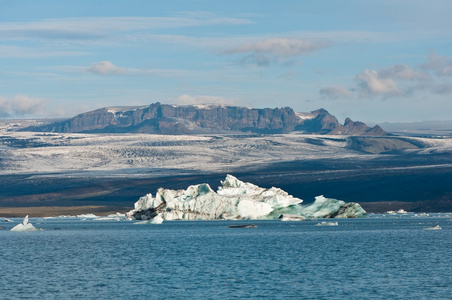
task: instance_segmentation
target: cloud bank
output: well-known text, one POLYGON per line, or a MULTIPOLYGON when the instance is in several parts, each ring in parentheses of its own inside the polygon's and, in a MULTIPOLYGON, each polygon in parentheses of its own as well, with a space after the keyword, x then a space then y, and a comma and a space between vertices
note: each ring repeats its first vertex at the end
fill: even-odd
POLYGON ((396 97, 405 97, 412 96, 413 92, 417 90, 423 90, 435 94, 452 94, 452 83, 447 81, 447 77, 452 76, 452 62, 446 57, 437 55, 436 53, 432 53, 424 64, 413 68, 405 64, 398 64, 376 70, 367 69, 354 76, 354 87, 350 89, 338 86, 321 88, 319 92, 322 98, 326 98, 335 99, 343 97, 352 97, 354 91, 361 98, 372 98, 379 97, 386 99, 396 97))
POLYGON ((349 90, 343 87, 339 86, 333 86, 329 87, 321 88, 320 93, 323 98, 337 99, 340 98, 348 98, 352 96, 352 92, 349 90))
POLYGON ((41 114, 44 110, 45 105, 45 101, 41 99, 36 98, 32 98, 24 95, 17 95, 13 97, 0 97, 0 117, 5 118, 18 117, 31 116, 29 115, 41 114))
POLYGON ((185 94, 173 99, 168 99, 173 103, 171 104, 187 105, 191 105, 212 104, 235 105, 237 104, 238 100, 239 99, 233 98, 225 98, 225 97, 205 95, 193 96, 186 94, 185 94))
POLYGON ((115 66, 114 64, 109 61, 102 61, 100 62, 94 63, 89 69, 88 67, 88 72, 101 75, 115 75, 113 74, 121 75, 126 74, 126 69, 124 68, 115 66))
POLYGON ((452 63, 447 57, 438 55, 434 52, 429 55, 429 56, 426 63, 425 63, 420 67, 424 70, 429 71, 433 71, 439 76, 447 77, 452 76, 452 63))
POLYGON ((271 38, 268 39, 252 42, 242 44, 224 51, 223 54, 230 55, 245 55, 241 61, 244 64, 248 64, 260 66, 267 66, 273 63, 279 62, 286 63, 296 57, 309 54, 320 49, 330 46, 331 43, 324 41, 313 41, 291 38, 293 39, 285 38, 271 38))

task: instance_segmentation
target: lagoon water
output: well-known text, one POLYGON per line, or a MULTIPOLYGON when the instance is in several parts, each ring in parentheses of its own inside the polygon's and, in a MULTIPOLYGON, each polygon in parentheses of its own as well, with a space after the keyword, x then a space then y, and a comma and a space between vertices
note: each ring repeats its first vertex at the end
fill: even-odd
POLYGON ((452 215, 425 218, 377 216, 360 219, 338 219, 338 226, 315 226, 319 221, 288 222, 274 221, 252 221, 258 228, 229 228, 228 225, 250 223, 235 221, 174 221, 156 225, 139 225, 126 221, 102 221, 73 219, 29 219, 34 226, 45 230, 34 232, 10 232, 8 229, 22 220, 15 219, 15 223, 1 223, 7 230, 0 230, 0 299, 253 299, 259 298, 278 299, 450 299, 452 292, 452 215), (422 229, 438 224, 443 230, 426 230, 422 229))

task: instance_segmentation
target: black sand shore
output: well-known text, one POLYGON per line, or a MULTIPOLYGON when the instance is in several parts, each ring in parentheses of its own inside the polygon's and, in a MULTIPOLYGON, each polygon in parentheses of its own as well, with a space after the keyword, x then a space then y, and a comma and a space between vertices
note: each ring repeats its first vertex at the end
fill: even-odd
MULTIPOLYGON (((355 161, 350 159, 295 161, 257 167, 255 170, 238 171, 231 174, 243 181, 252 183, 262 187, 278 187, 299 198, 303 199, 305 203, 313 202, 315 197, 319 195, 343 200, 347 202, 359 202, 368 213, 402 209, 417 212, 452 212, 452 159, 450 155, 429 155, 424 157, 414 156, 386 156, 376 159, 355 161)), ((149 193, 155 194, 158 188, 184 189, 193 184, 208 183, 215 190, 226 175, 219 169, 218 173, 171 176, 161 177, 155 173, 144 174, 140 177, 92 176, 88 173, 84 177, 55 174, 0 175, 0 213, 13 208, 15 212, 22 215, 30 214, 31 206, 36 212, 43 213, 50 207, 59 214, 66 209, 76 214, 87 213, 109 214, 123 208, 123 212, 132 209, 134 204, 140 197, 149 193)))

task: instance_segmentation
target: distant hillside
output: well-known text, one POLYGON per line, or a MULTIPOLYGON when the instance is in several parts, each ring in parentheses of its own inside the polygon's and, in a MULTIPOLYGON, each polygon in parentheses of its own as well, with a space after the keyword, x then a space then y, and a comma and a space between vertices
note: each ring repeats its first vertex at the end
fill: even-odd
POLYGON ((382 127, 389 132, 400 135, 411 136, 452 136, 452 121, 421 121, 423 122, 403 123, 383 123, 382 127))
POLYGON ((355 122, 348 118, 342 126, 336 118, 325 110, 321 109, 307 113, 296 113, 291 107, 258 109, 234 106, 214 105, 193 105, 183 106, 162 104, 158 102, 148 106, 140 107, 111 107, 98 109, 90 112, 80 114, 70 119, 40 126, 26 127, 24 131, 60 132, 65 133, 133 133, 178 134, 245 132, 250 132, 266 134, 279 133, 286 133, 295 131, 316 134, 359 135, 365 135, 380 136, 388 134, 377 125, 372 128, 361 122, 355 122))

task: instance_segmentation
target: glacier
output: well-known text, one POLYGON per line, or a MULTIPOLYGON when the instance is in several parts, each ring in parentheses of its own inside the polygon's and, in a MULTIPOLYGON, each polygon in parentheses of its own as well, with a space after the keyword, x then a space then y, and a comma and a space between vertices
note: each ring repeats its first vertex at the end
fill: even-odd
POLYGON ((321 196, 316 197, 315 202, 309 205, 301 205, 302 199, 296 198, 279 188, 273 187, 268 189, 257 186, 251 183, 243 182, 233 176, 228 174, 216 192, 206 183, 190 186, 184 190, 175 190, 159 188, 155 196, 148 194, 140 198, 134 205, 134 209, 126 214, 127 218, 138 220, 152 220, 157 217, 159 223, 164 220, 230 220, 253 219, 276 219, 282 216, 297 216, 301 218, 342 218, 363 217, 366 213, 358 203, 347 203, 343 201, 321 196))

